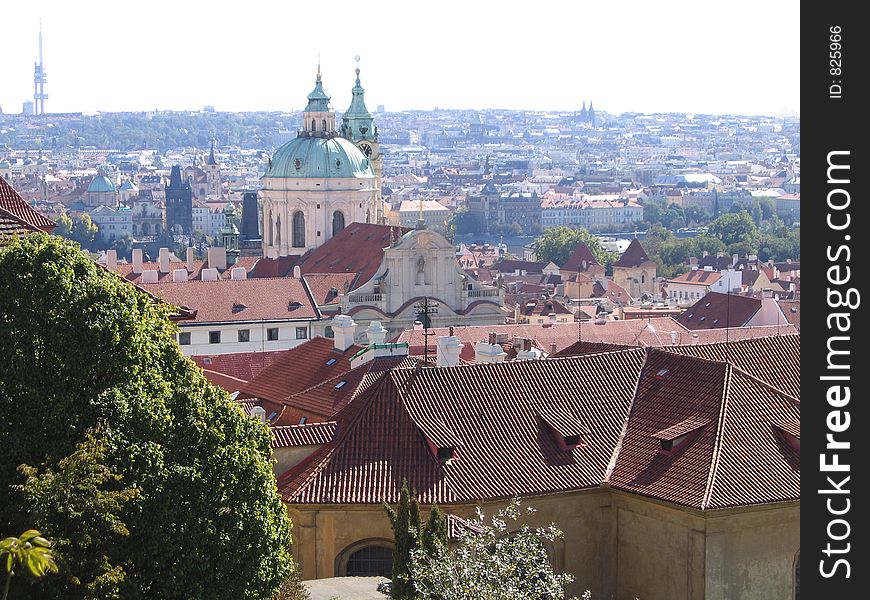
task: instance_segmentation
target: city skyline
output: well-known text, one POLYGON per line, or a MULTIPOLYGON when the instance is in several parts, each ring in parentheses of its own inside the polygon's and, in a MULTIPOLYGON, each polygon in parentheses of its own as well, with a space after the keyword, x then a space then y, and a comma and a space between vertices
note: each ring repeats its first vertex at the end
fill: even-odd
POLYGON ((220 13, 203 6, 154 1, 149 12, 121 9, 105 1, 70 4, 48 1, 9 6, 7 21, 16 24, 0 42, 0 50, 6 58, 0 104, 6 114, 20 113, 23 102, 33 97, 33 62, 37 60, 39 23, 42 18, 47 112, 99 112, 162 110, 198 110, 209 104, 219 111, 300 111, 313 85, 319 59, 325 88, 338 112, 349 105, 357 54, 369 110, 383 104, 387 110, 476 109, 579 110, 584 101, 612 114, 668 112, 778 116, 800 114, 799 35, 788 35, 799 27, 798 7, 783 1, 755 5, 743 0, 729 4, 726 11, 681 1, 655 6, 633 2, 622 2, 618 12, 606 7, 543 2, 535 14, 448 1, 428 8, 383 1, 375 11, 341 0, 328 15, 311 9, 310 13, 272 2, 246 12, 220 13))

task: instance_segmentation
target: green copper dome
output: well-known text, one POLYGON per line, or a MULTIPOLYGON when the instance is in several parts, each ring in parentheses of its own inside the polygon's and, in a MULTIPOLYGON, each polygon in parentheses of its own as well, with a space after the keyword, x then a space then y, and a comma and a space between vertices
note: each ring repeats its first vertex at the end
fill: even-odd
POLYGON ((87 190, 88 193, 96 193, 115 192, 116 188, 109 178, 107 178, 103 172, 99 171, 97 176, 90 183, 87 190))
POLYGON ((367 157, 351 142, 340 137, 297 137, 277 150, 264 177, 292 178, 374 178, 374 173, 367 157))

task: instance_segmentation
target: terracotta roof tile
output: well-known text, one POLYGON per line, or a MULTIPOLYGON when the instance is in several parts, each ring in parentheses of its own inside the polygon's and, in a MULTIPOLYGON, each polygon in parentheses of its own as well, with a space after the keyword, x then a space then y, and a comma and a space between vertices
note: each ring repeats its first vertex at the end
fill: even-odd
POLYGON ((638 267, 652 262, 638 239, 634 237, 626 250, 613 265, 615 267, 638 267))
POLYGON ((420 494, 421 502, 442 504, 512 497, 520 486, 525 493, 539 494, 599 486, 621 432, 643 358, 642 349, 625 352, 567 359, 437 368, 392 370, 377 384, 337 415, 338 433, 331 449, 319 455, 310 469, 282 481, 280 489, 286 500, 292 503, 396 501, 403 476, 420 494), (549 411, 581 415, 590 433, 587 447, 564 451, 538 414, 549 411), (434 456, 426 438, 433 443, 458 443, 453 459, 444 465, 434 456), (598 372, 614 373, 604 382, 588 375, 598 372))
POLYGON ((744 325, 761 309, 762 303, 761 299, 746 296, 713 292, 709 292, 681 314, 676 320, 690 330, 721 328, 736 328, 744 325))
POLYGON ((301 281, 290 278, 204 281, 190 281, 182 283, 166 283, 142 284, 145 288, 170 304, 196 310, 195 323, 237 321, 241 322, 298 319, 317 319, 319 314, 301 281))
POLYGON ((197 355, 189 357, 203 369, 221 373, 236 379, 246 382, 254 378, 276 358, 286 351, 276 351, 232 353, 212 355, 197 355))
POLYGON ((668 282, 683 284, 703 285, 708 286, 717 282, 722 276, 720 272, 716 271, 707 271, 699 269, 690 271, 672 278, 668 282))
POLYGON ((799 403, 793 398, 773 389, 728 364, 689 357, 674 359, 662 350, 650 349, 640 380, 620 449, 609 478, 611 487, 699 509, 724 508, 730 506, 797 500, 799 496, 799 463, 794 452, 780 442, 771 427, 774 420, 786 417, 799 420, 799 403), (683 435, 683 441, 665 450, 663 442, 677 440, 683 435))
POLYGON ((336 350, 332 338, 315 337, 300 345, 285 351, 275 358, 269 366, 264 369, 244 386, 242 391, 247 395, 279 403, 292 396, 350 370, 350 359, 361 347, 353 345, 343 352, 336 350), (333 359, 332 364, 325 364, 333 359))
POLYGON ((56 226, 54 222, 31 207, 20 195, 4 178, 0 177, 0 240, 12 235, 24 233, 31 231, 37 231, 52 232, 56 226))
POLYGON ((220 387, 230 393, 238 391, 246 382, 243 380, 219 372, 203 369, 203 372, 205 376, 211 383, 220 387))
POLYGON ((399 237, 412 229, 406 228, 375 224, 353 223, 314 250, 304 255, 300 261, 302 274, 315 273, 357 273, 355 288, 372 278, 382 262, 385 248, 389 247, 393 230, 399 237))
POLYGON ((320 306, 332 304, 339 304, 339 295, 350 290, 353 283, 357 277, 357 273, 308 273, 303 276, 316 303, 320 306))
POLYGON ((310 423, 285 426, 271 426, 270 431, 272 435, 271 448, 277 448, 326 444, 331 442, 335 434, 337 424, 333 421, 328 422, 310 423))

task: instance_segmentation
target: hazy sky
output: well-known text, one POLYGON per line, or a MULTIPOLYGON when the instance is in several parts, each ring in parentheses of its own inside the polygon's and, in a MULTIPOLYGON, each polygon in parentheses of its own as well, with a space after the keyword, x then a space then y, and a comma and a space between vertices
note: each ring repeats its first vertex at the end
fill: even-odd
POLYGON ((198 0, 99 1, 9 0, 2 9, 0 108, 15 114, 33 94, 33 66, 38 54, 38 30, 41 17, 48 112, 195 109, 211 104, 218 110, 299 110, 313 86, 319 51, 324 85, 338 111, 348 108, 357 54, 369 109, 383 103, 388 110, 447 108, 578 109, 584 99, 609 112, 685 112, 776 115, 800 113, 799 3, 793 0, 732 0, 728 2, 624 0, 569 1, 375 0, 206 2, 198 0))

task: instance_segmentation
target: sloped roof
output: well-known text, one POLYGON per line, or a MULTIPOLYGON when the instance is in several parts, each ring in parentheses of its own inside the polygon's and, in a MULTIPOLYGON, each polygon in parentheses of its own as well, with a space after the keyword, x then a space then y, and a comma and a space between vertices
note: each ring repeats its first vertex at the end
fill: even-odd
POLYGON ((584 272, 588 270, 590 266, 600 266, 591 251, 585 243, 580 242, 568 259, 561 267, 561 269, 567 271, 584 272), (584 260, 587 265, 584 267, 584 260))
POLYGON ((274 351, 231 353, 211 355, 195 355, 190 357, 201 369, 221 373, 244 382, 250 381, 279 356, 285 352, 284 350, 274 351))
POLYGON ((353 287, 358 287, 372 278, 382 262, 385 248, 389 247, 393 229, 399 237, 412 229, 374 224, 352 223, 336 235, 303 257, 300 264, 302 273, 356 273, 357 277, 353 287))
POLYGON ((683 284, 703 285, 708 286, 717 282, 723 275, 717 271, 708 271, 700 269, 697 269, 671 278, 668 282, 683 284))
POLYGON ((626 250, 613 265, 615 267, 624 267, 628 268, 641 266, 646 263, 652 262, 638 239, 634 237, 626 250))
POLYGON ((278 448, 325 444, 331 442, 335 434, 337 424, 333 421, 301 424, 283 426, 271 426, 270 431, 272 435, 271 448, 278 448))
POLYGON ((319 315, 301 280, 289 278, 272 279, 258 279, 203 281, 190 281, 182 283, 166 283, 142 284, 152 293, 170 304, 196 310, 195 323, 213 322, 278 320, 297 319, 316 319, 319 315))
POLYGON ((748 296, 715 292, 709 292, 677 317, 677 321, 688 329, 692 330, 722 328, 736 328, 745 325, 758 311, 762 305, 761 299, 748 296))
POLYGON ((772 426, 784 417, 800 422, 800 405, 795 399, 771 388, 729 364, 673 355, 660 350, 651 349, 642 373, 625 432, 609 481, 610 487, 702 510, 796 500, 800 493, 799 456, 778 437, 772 426), (688 420, 696 422, 683 446, 674 446, 672 452, 663 452, 660 445, 661 433, 688 420))
POLYGON ((512 497, 522 488, 524 494, 539 494, 600 486, 621 431, 643 360, 643 350, 565 359, 437 368, 392 370, 337 417, 338 433, 332 446, 313 458, 307 469, 287 473, 279 482, 281 494, 289 503, 359 503, 396 502, 403 477, 419 493, 421 502, 441 504, 512 497), (565 452, 537 414, 548 409, 582 415, 589 433, 587 446, 565 452), (433 422, 463 442, 452 461, 443 465, 433 455, 423 435, 434 435, 433 422), (593 372, 619 373, 603 382, 588 375, 593 372))
POLYGON ((350 370, 350 359, 361 347, 354 345, 342 352, 335 349, 334 340, 322 337, 315 337, 276 356, 272 363, 247 383, 242 391, 245 395, 278 402, 350 370), (336 362, 325 364, 334 358, 336 362))
POLYGON ((51 232, 57 226, 54 222, 31 207, 20 195, 4 178, 0 177, 0 243, 14 234, 21 234, 33 231, 51 232))

